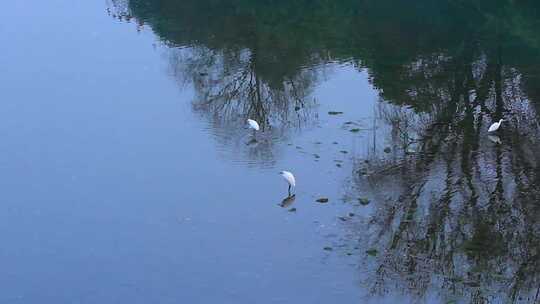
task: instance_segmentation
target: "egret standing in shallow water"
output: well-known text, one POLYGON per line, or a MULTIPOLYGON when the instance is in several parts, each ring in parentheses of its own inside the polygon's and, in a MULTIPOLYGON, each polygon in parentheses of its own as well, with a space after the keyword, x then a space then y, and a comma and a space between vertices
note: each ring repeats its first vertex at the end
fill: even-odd
POLYGON ((286 180, 289 185, 288 192, 289 196, 291 196, 291 187, 295 188, 295 178, 293 174, 291 172, 287 171, 282 171, 278 173, 286 180))
POLYGON ((489 133, 497 131, 500 127, 502 122, 503 122, 503 119, 500 119, 499 122, 496 122, 491 125, 488 130, 489 133))
POLYGON ((247 119, 248 126, 249 128, 254 130, 255 131, 253 132, 261 130, 260 129, 260 127, 258 123, 257 122, 257 121, 251 119, 247 119))

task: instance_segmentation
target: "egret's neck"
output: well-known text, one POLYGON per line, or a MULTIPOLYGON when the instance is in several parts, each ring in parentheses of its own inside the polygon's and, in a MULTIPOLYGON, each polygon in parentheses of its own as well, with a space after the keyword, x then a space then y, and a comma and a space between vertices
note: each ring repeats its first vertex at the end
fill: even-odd
POLYGON ((500 119, 499 122, 500 125, 503 121, 503 119, 500 119))

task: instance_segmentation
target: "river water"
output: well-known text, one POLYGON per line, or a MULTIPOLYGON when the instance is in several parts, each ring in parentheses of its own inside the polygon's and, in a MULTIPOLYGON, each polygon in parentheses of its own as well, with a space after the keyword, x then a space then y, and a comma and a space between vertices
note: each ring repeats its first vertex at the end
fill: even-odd
POLYGON ((0 14, 0 133, 0 184, 3 191, 0 218, 1 303, 537 303, 540 280, 540 179, 539 136, 540 7, 532 2, 444 1, 251 1, 167 0, 51 1, 23 0, 3 2, 0 14), (287 197, 287 185, 278 173, 282 170, 293 171, 297 181, 294 198, 287 197), (245 128, 247 117, 259 121, 263 130, 254 134, 245 128), (505 119, 497 134, 486 133, 490 123, 505 119))

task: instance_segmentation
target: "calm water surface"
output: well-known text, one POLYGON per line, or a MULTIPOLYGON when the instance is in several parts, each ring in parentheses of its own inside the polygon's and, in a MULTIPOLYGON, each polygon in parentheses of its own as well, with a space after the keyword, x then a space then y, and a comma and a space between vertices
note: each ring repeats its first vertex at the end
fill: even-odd
POLYGON ((360 1, 234 1, 112 0, 106 1, 26 0, 4 2, 0 11, 0 133, 0 181, 3 197, 0 212, 2 303, 537 303, 540 283, 540 174, 538 109, 540 105, 540 7, 532 1, 360 1), (287 199, 287 186, 277 173, 282 170, 294 171, 298 185, 295 199, 287 199), (258 120, 264 130, 254 136, 245 127, 246 117, 258 120), (487 136, 488 125, 501 118, 506 119, 499 134, 487 136), (324 196, 329 203, 315 202, 324 196))

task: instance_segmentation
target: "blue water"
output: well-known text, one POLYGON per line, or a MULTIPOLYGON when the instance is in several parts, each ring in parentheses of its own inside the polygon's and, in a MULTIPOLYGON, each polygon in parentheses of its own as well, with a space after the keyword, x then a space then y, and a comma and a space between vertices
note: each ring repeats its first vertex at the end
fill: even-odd
MULTIPOLYGON (((433 9, 446 16, 433 31, 374 3, 347 4, 329 13, 294 19, 295 10, 324 9, 326 4, 276 4, 276 13, 261 2, 248 9, 238 2, 223 10, 201 10, 197 5, 213 7, 207 0, 195 5, 161 1, 111 1, 24 0, 3 2, 0 12, 0 187, 3 199, 0 205, 0 287, 0 303, 392 303, 397 301, 439 303, 536 302, 537 268, 536 168, 537 126, 534 81, 537 77, 536 34, 520 30, 521 23, 503 24, 499 57, 492 55, 491 36, 481 31, 468 40, 460 15, 443 4, 433 9), (492 115, 509 119, 499 145, 482 136, 492 115), (294 203, 280 206, 288 190, 278 171, 291 170, 298 179, 294 203), (485 106, 469 109, 466 100, 446 91, 468 82, 460 94, 485 100, 485 106), (364 19, 341 12, 360 12, 364 9, 388 17, 387 21, 364 19), (254 135, 244 127, 246 117, 259 118, 265 130, 254 135), (348 20, 373 26, 373 32, 356 31, 348 20), (469 61, 466 50, 471 40, 478 45, 469 61), (456 50, 446 46, 462 38, 465 46, 456 50), (444 30, 458 32, 445 40, 436 33, 444 30), (424 28, 417 41, 408 34, 424 28), (496 57, 499 72, 489 72, 496 57), (237 75, 248 75, 244 83, 234 79, 237 75), (253 94, 257 88, 264 98, 256 99, 253 94), (329 203, 316 203, 318 198, 329 198, 329 203), (428 133, 442 125, 451 128, 428 133), (391 26, 402 23, 402 32, 391 26)), ((534 16, 523 16, 510 9, 525 21, 536 20, 534 16)))

